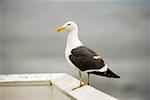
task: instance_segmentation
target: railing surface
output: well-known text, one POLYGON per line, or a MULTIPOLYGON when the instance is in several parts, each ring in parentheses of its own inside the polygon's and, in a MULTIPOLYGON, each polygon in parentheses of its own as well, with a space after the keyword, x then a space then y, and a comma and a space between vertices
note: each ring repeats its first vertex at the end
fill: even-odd
POLYGON ((36 85, 51 85, 55 88, 61 92, 65 95, 68 96, 71 100, 75 99, 73 100, 117 100, 117 99, 107 94, 88 85, 86 85, 82 87, 75 90, 71 90, 75 87, 79 85, 79 80, 67 74, 63 73, 52 73, 50 74, 11 74, 5 75, 1 74, 0 77, 0 87, 4 86, 23 85, 35 85, 34 82, 36 82, 36 85))

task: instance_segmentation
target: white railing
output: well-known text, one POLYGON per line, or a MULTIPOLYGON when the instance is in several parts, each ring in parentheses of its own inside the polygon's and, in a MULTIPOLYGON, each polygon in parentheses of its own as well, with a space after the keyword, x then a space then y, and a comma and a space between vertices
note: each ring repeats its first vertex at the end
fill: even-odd
POLYGON ((72 100, 117 100, 117 99, 107 94, 88 85, 86 85, 82 87, 75 90, 71 90, 75 87, 79 85, 79 80, 67 74, 63 73, 53 73, 49 74, 16 74, 0 75, 0 86, 20 85, 34 85, 36 81, 36 85, 48 85, 48 83, 54 87, 62 93, 67 96, 72 100))

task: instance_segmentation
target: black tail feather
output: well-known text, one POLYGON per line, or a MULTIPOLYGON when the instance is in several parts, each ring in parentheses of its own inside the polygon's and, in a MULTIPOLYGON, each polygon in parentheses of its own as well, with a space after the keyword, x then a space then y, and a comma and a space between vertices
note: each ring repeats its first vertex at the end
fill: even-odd
POLYGON ((92 74, 104 76, 110 78, 120 78, 120 76, 119 76, 114 73, 109 69, 108 68, 106 72, 100 72, 96 71, 90 72, 92 74))

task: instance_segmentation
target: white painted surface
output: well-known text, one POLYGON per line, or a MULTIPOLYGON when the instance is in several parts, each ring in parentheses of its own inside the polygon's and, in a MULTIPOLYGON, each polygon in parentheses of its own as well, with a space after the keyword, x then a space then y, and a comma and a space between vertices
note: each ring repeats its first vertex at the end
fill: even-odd
POLYGON ((38 81, 48 81, 50 80, 52 84, 52 86, 53 86, 63 93, 64 94, 71 98, 71 99, 84 100, 117 100, 117 99, 111 96, 96 89, 88 85, 86 85, 82 87, 75 90, 71 90, 75 87, 79 85, 79 80, 67 74, 61 73, 54 73, 50 74, 21 74, 5 75, 0 75, 0 86, 4 85, 4 83, 15 82, 26 82, 33 81, 31 82, 38 81))

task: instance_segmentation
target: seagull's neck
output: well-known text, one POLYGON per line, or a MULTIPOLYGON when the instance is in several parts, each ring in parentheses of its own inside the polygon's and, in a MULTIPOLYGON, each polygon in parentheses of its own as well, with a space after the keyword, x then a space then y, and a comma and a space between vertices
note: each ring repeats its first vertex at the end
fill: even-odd
POLYGON ((67 40, 66 49, 72 49, 83 45, 81 41, 79 40, 78 33, 78 29, 75 29, 71 31, 70 32, 68 35, 67 40))

